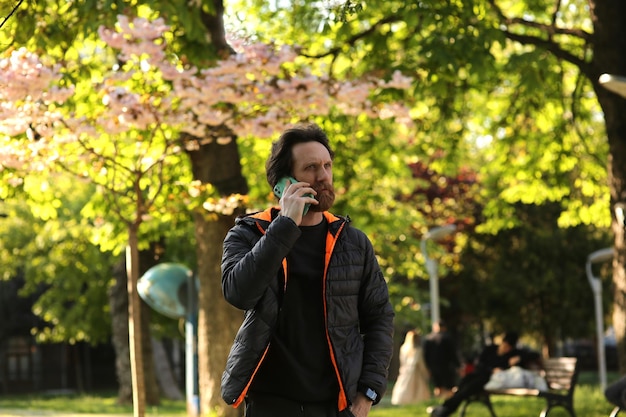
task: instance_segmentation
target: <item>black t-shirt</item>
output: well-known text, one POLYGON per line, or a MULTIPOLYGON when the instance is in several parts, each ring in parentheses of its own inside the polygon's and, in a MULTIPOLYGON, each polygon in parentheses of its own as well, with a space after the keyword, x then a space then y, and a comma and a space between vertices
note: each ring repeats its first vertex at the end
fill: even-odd
POLYGON ((301 226, 302 234, 287 257, 288 278, 282 305, 278 318, 278 325, 270 343, 269 351, 250 389, 251 395, 256 393, 281 396, 295 401, 310 402, 334 401, 337 397, 338 387, 331 361, 325 328, 323 297, 323 278, 325 243, 328 225, 324 221, 316 226, 301 226))
POLYGON ((508 352, 502 355, 498 355, 498 345, 493 344, 485 347, 481 353, 477 364, 476 371, 480 371, 490 373, 492 373, 495 368, 506 369, 510 367, 509 361, 512 357, 521 356, 522 352, 516 348, 514 348, 508 352))

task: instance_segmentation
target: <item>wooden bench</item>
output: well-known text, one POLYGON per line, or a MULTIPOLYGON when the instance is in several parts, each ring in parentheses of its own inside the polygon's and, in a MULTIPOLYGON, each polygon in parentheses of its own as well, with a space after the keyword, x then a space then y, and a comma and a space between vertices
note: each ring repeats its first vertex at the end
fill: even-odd
POLYGON ((572 417, 576 417, 573 405, 573 396, 578 377, 577 357, 562 357, 560 358, 550 358, 543 361, 543 367, 544 377, 548 386, 548 391, 541 391, 537 389, 532 389, 520 388, 484 391, 464 401, 460 413, 460 417, 464 417, 467 407, 473 402, 481 402, 488 408, 492 417, 497 417, 493 408, 490 397, 494 395, 503 395, 546 398, 546 406, 540 414, 540 417, 546 417, 549 411, 553 408, 559 406, 565 408, 572 417))

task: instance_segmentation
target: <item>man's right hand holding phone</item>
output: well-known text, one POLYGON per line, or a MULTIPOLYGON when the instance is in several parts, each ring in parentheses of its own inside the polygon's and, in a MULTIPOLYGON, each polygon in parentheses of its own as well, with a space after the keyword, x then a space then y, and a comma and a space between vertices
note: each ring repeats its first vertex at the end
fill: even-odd
POLYGON ((281 215, 289 217, 299 226, 302 221, 302 219, 308 210, 308 204, 320 204, 312 197, 317 194, 315 190, 308 185, 310 184, 303 182, 299 182, 292 178, 288 178, 285 182, 284 188, 280 194, 281 215))

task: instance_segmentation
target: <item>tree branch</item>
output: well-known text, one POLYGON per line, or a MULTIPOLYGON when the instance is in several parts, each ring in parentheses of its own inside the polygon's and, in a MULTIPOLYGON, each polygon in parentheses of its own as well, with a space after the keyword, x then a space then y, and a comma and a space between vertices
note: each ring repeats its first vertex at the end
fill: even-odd
POLYGON ((556 26, 556 16, 561 4, 561 0, 557 0, 555 10, 552 16, 552 21, 550 25, 515 17, 507 17, 496 3, 496 0, 487 0, 498 16, 501 23, 505 27, 502 31, 508 39, 527 45, 535 45, 552 53, 558 58, 574 64, 586 73, 589 69, 589 64, 582 58, 578 57, 562 48, 558 43, 553 40, 553 35, 565 35, 572 36, 584 41, 587 44, 591 44, 594 35, 581 29, 561 28, 556 26), (519 34, 510 31, 508 27, 512 25, 520 25, 527 28, 538 29, 547 35, 546 39, 536 36, 519 34))
POLYGON ((0 24, 0 28, 2 28, 6 22, 7 22, 20 6, 22 4, 23 0, 19 0, 19 1, 13 8, 9 14, 4 19, 0 24))
POLYGON ((507 17, 502 10, 496 3, 496 0, 487 0, 497 14, 503 24, 508 25, 517 24, 531 28, 539 29, 551 36, 556 34, 563 35, 568 35, 577 37, 588 42, 592 41, 593 36, 592 34, 581 29, 561 28, 556 26, 556 19, 559 8, 560 8, 561 0, 557 0, 557 5, 552 16, 552 21, 550 25, 544 24, 538 22, 526 20, 527 19, 516 17, 507 17))
POLYGON ((522 35, 511 32, 507 30, 503 30, 503 32, 508 39, 527 45, 534 45, 553 53, 556 57, 569 62, 580 68, 584 73, 588 69, 589 65, 586 61, 561 48, 556 42, 529 35, 522 35))
POLYGON ((590 42, 592 38, 592 34, 581 29, 563 28, 558 27, 553 24, 549 25, 527 20, 522 18, 515 17, 513 18, 506 18, 502 21, 507 25, 517 24, 532 28, 539 29, 548 34, 550 38, 554 35, 565 35, 574 36, 583 40, 590 42))
POLYGON ((326 57, 331 55, 336 57, 346 45, 352 46, 358 42, 359 40, 364 38, 371 34, 377 30, 382 26, 386 24, 402 21, 402 17, 399 15, 392 15, 384 18, 380 20, 375 23, 369 28, 348 38, 346 42, 323 53, 315 55, 310 55, 305 53, 301 53, 301 55, 308 58, 317 59, 326 57))

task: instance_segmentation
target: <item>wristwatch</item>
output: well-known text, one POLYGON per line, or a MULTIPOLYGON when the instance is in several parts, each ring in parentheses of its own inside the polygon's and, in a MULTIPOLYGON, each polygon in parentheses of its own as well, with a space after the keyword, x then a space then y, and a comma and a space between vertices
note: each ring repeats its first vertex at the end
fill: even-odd
POLYGON ((365 396, 368 399, 373 402, 376 402, 377 398, 378 400, 378 395, 374 389, 368 387, 361 390, 361 391, 365 396))

